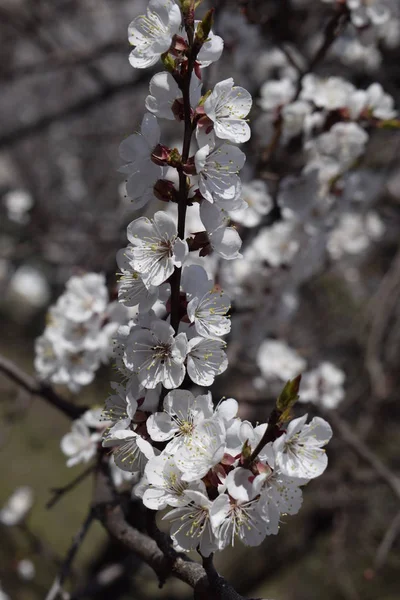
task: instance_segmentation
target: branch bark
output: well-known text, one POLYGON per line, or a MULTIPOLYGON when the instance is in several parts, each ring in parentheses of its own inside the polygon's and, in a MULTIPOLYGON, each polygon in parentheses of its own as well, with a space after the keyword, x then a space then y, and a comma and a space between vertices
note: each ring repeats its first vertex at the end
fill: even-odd
POLYGON ((84 406, 78 406, 60 396, 49 386, 24 372, 16 365, 11 361, 0 355, 0 373, 2 373, 8 378, 30 394, 40 397, 67 416, 72 419, 79 418, 88 408, 84 406))

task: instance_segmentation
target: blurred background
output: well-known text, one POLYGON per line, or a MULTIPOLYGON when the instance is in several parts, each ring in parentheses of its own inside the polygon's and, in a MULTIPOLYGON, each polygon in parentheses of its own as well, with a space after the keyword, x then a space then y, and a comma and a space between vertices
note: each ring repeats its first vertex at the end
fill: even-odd
MULTIPOLYGON (((138 216, 124 195, 118 150, 120 141, 139 128, 150 76, 158 70, 133 70, 128 61, 127 25, 148 6, 146 0, 0 0, 0 269, 0 353, 33 375, 34 339, 44 331, 47 311, 71 276, 88 271, 105 272, 111 296, 115 291, 115 252, 126 244, 126 224, 138 216)), ((331 361, 346 374, 345 395, 332 420, 335 435, 328 449, 330 465, 326 473, 304 489, 304 505, 298 516, 288 517, 277 538, 270 536, 260 548, 237 547, 224 551, 215 563, 241 595, 286 600, 398 600, 400 596, 400 518, 399 447, 400 253, 400 133, 394 128, 373 130, 361 167, 369 179, 363 190, 386 232, 357 253, 346 254, 335 261, 327 260, 300 282, 296 312, 275 336, 284 337, 312 364, 316 356, 331 361)), ((68 469, 58 444, 71 425, 66 418, 38 398, 31 398, 0 374, 0 508, 16 488, 29 485, 32 504, 27 520, 16 526, 0 521, 0 587, 11 599, 36 600, 44 598, 83 519, 91 497, 91 482, 88 478, 50 510, 45 507, 52 489, 67 484, 82 468, 68 469)), ((274 157, 265 158, 272 131, 258 102, 262 85, 269 79, 282 77, 291 67, 290 60, 314 56, 336 4, 317 0, 216 0, 215 32, 225 39, 224 57, 207 71, 207 86, 231 75, 255 97, 251 119, 254 135, 246 147, 247 162, 243 179, 264 178, 273 193, 275 176, 299 171, 301 152, 296 144, 280 148, 274 157)), ((94 524, 73 566, 73 598, 116 599, 148 598, 185 599, 193 595, 185 585, 171 579, 160 591, 151 570, 108 540, 99 523, 94 524)), ((364 88, 378 81, 400 106, 400 20, 395 1, 391 19, 375 34, 348 26, 331 46, 315 70, 320 74, 341 76, 364 88)), ((233 396, 240 402, 242 418, 265 421, 273 405, 274 388, 260 388, 258 367, 247 353, 242 333, 255 314, 240 307, 233 311, 229 369, 213 386, 214 397, 233 396)), ((79 404, 102 404, 109 391, 110 367, 102 367, 92 383, 73 399, 79 404)), ((175 144, 176 124, 165 124, 166 143, 175 144)), ((309 405, 309 415, 319 414, 317 406, 309 405)))

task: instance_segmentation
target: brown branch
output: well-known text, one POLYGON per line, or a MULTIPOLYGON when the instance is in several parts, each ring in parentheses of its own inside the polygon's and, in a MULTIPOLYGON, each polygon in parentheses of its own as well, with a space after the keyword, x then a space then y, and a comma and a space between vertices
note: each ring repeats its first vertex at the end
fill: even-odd
POLYGON ((381 569, 384 565, 386 561, 392 547, 396 539, 400 533, 400 510, 390 524, 383 538, 381 543, 378 548, 375 558, 374 565, 374 570, 377 571, 381 569))
POLYGON ((68 401, 55 392, 51 387, 24 372, 16 365, 11 361, 0 355, 0 373, 2 373, 20 387, 32 395, 38 396, 45 400, 54 407, 70 418, 73 419, 79 418, 88 408, 83 406, 78 406, 68 401))
POLYGON ((165 554, 151 536, 143 533, 128 523, 114 490, 106 461, 107 457, 103 456, 96 471, 93 505, 95 514, 110 535, 114 539, 152 568, 156 574, 161 584, 170 576, 176 577, 193 588, 195 600, 245 600, 227 582, 218 576, 224 584, 220 589, 211 588, 206 571, 200 564, 178 553, 171 548, 165 554))

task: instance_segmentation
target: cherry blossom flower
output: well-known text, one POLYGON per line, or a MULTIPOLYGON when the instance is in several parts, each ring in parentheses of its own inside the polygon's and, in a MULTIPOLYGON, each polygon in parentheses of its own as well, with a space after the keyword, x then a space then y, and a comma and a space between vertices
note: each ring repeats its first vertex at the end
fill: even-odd
POLYGON ((118 298, 121 303, 128 307, 133 307, 139 305, 139 310, 145 311, 151 308, 159 297, 159 291, 157 287, 153 285, 145 285, 141 276, 132 266, 133 260, 133 248, 129 246, 118 251, 116 258, 120 273, 118 293, 118 298))
POLYGON ((284 105, 291 101, 294 96, 296 91, 295 85, 290 78, 284 78, 278 81, 272 80, 268 81, 263 84, 260 90, 260 94, 261 98, 258 103, 261 108, 265 111, 272 111, 279 107, 284 105))
MULTIPOLYGON (((199 188, 203 197, 210 202, 220 202, 223 208, 227 201, 230 203, 240 197, 241 189, 241 183, 238 174, 245 162, 245 156, 241 150, 235 146, 223 144, 215 148, 207 144, 198 150, 195 156, 195 161, 196 171, 199 176, 199 188)), ((234 205, 229 208, 234 209, 234 205)))
POLYGON ((102 447, 112 447, 115 464, 122 470, 142 474, 144 471, 147 461, 155 456, 158 451, 145 439, 135 431, 115 428, 103 439, 102 447))
POLYGON ((329 77, 325 79, 317 76, 312 73, 308 73, 302 79, 302 88, 300 98, 314 103, 318 107, 331 111, 347 107, 350 99, 356 88, 349 82, 339 77, 329 77))
POLYGON ((209 339, 198 336, 189 339, 187 349, 187 365, 186 363, 187 372, 191 380, 198 385, 206 387, 211 386, 214 382, 216 376, 224 372, 228 366, 228 360, 224 349, 227 345, 221 340, 209 339))
POLYGON ((144 505, 153 510, 163 510, 168 506, 177 507, 186 505, 190 503, 190 498, 183 492, 188 489, 194 489, 198 485, 182 481, 182 472, 177 468, 173 457, 163 452, 163 454, 150 459, 145 468, 146 482, 147 486, 142 497, 144 505))
POLYGON ((242 191, 242 197, 248 206, 228 212, 232 220, 245 226, 250 228, 259 225, 263 216, 269 213, 273 207, 273 200, 269 193, 265 182, 261 180, 254 180, 248 184, 243 184, 242 191))
POLYGON ((218 549, 218 541, 212 529, 210 521, 210 511, 212 503, 207 494, 206 489, 203 483, 199 482, 200 491, 187 489, 183 492, 189 502, 186 506, 179 507, 168 512, 162 519, 172 522, 170 534, 175 544, 177 550, 184 551, 194 550, 198 547, 202 555, 206 557, 218 549))
POLYGON ((175 454, 184 445, 190 444, 198 425, 213 415, 213 407, 210 393, 195 397, 190 391, 177 389, 168 393, 164 400, 164 412, 158 412, 150 416, 147 422, 147 430, 151 438, 156 441, 164 441, 171 440, 167 445, 165 451, 171 454, 175 454))
POLYGON ((298 353, 281 340, 268 339, 263 341, 259 348, 257 355, 257 363, 263 375, 267 380, 271 378, 276 377, 284 381, 293 378, 306 369, 306 361, 298 355, 298 353))
POLYGON ((158 383, 162 383, 167 389, 179 387, 184 379, 185 371, 184 363, 187 350, 187 339, 185 333, 181 333, 174 337, 174 329, 164 321, 155 319, 151 324, 149 329, 138 327, 133 328, 126 342, 124 361, 132 371, 136 372, 140 382, 145 388, 154 389, 158 383))
POLYGON ((66 292, 62 297, 61 305, 64 317, 73 321, 80 322, 88 321, 94 314, 100 314, 104 312, 107 306, 108 300, 108 293, 105 284, 105 278, 104 274, 94 273, 88 273, 82 276, 74 276, 69 279, 66 285, 66 292))
POLYGON ((155 148, 159 143, 160 139, 160 130, 156 116, 147 112, 142 120, 140 133, 136 133, 128 137, 120 143, 119 151, 121 158, 128 163, 119 169, 119 171, 128 175, 126 186, 126 193, 134 202, 135 209, 142 208, 150 199, 154 198, 153 187, 157 180, 163 178, 164 168, 156 164, 151 160, 152 154, 155 148))
POLYGON ((218 255, 226 260, 233 260, 241 257, 240 250, 242 245, 242 241, 238 233, 234 227, 228 227, 229 219, 228 213, 223 209, 216 205, 203 201, 200 207, 200 216, 207 233, 209 242, 212 249, 218 255))
POLYGON ((62 452, 68 457, 67 466, 71 467, 82 462, 87 463, 95 456, 98 442, 101 440, 101 434, 98 432, 91 432, 88 426, 82 418, 73 421, 71 428, 71 432, 63 436, 60 443, 62 452))
POLYGON ((332 435, 332 430, 328 423, 323 419, 319 417, 314 417, 310 423, 306 425, 307 414, 302 417, 295 419, 289 423, 286 433, 279 437, 273 444, 276 464, 284 475, 291 477, 310 479, 317 477, 325 471, 328 461, 325 450, 323 448, 329 441, 332 435))
POLYGON ((137 397, 139 396, 138 386, 133 387, 131 383, 127 387, 115 382, 110 382, 111 387, 115 393, 108 397, 105 402, 105 407, 102 414, 102 418, 111 421, 112 425, 118 423, 120 427, 128 428, 132 421, 138 407, 137 397))
POLYGON ((231 323, 226 314, 230 309, 230 300, 226 294, 212 284, 207 286, 207 291, 203 290, 203 294, 199 293, 197 297, 192 298, 188 304, 187 309, 188 317, 191 323, 194 323, 197 333, 205 338, 218 339, 222 336, 228 334, 231 328, 231 323))
POLYGON ((223 549, 229 544, 233 545, 237 535, 246 546, 258 546, 266 536, 266 527, 259 511, 257 495, 259 490, 252 482, 254 478, 252 472, 240 467, 230 471, 226 479, 225 484, 228 493, 221 494, 213 503, 210 512, 210 519, 213 530, 219 542, 219 549, 223 549))
POLYGON ((144 68, 149 67, 155 64, 163 53, 169 50, 174 35, 178 33, 181 25, 182 18, 180 9, 174 0, 150 0, 147 10, 147 14, 136 17, 130 25, 128 30, 129 42, 135 47, 131 52, 129 58, 130 64, 135 68, 144 68))
POLYGON ((187 243, 177 237, 177 229, 174 219, 165 212, 157 211, 151 221, 145 217, 140 217, 128 225, 127 236, 132 245, 130 253, 132 267, 140 274, 146 286, 159 286, 170 277, 174 270, 175 266, 180 267, 185 259, 188 252, 187 243))
POLYGON ((208 97, 204 104, 205 113, 214 124, 214 131, 217 137, 235 143, 244 143, 250 139, 251 131, 245 119, 250 111, 252 104, 252 99, 250 94, 244 88, 234 85, 233 79, 229 78, 216 84, 213 91, 208 97))
MULTIPOLYGON (((155 115, 159 118, 163 118, 173 120, 177 118, 177 114, 181 114, 182 112, 177 105, 183 103, 182 92, 170 72, 162 72, 154 75, 150 82, 150 93, 147 97, 145 102, 147 110, 155 115)), ((190 87, 190 102, 193 109, 197 106, 201 98, 202 82, 193 74, 191 78, 190 87)))
POLYGON ((14 526, 24 521, 32 507, 34 502, 34 495, 31 487, 27 486, 20 486, 15 489, 4 505, 0 510, 0 523, 6 526, 14 526))
POLYGON ((315 404, 319 404, 325 408, 332 409, 336 408, 340 402, 345 398, 345 392, 343 387, 345 380, 345 373, 330 362, 324 361, 317 368, 304 374, 302 378, 301 391, 299 402, 311 402, 315 404))
POLYGON ((226 430, 222 419, 216 417, 204 421, 196 427, 189 443, 183 445, 175 458, 176 464, 183 474, 181 478, 185 481, 195 481, 204 477, 211 468, 218 464, 224 455, 225 447, 226 430))

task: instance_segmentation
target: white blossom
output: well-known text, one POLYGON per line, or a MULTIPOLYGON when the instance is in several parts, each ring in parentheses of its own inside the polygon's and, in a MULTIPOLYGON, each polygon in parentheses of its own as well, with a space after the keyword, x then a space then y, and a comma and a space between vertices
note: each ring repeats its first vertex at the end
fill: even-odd
POLYGON ((168 279, 173 273, 175 266, 180 267, 185 259, 188 252, 187 243, 178 237, 176 224, 173 218, 165 212, 157 211, 151 221, 145 217, 140 217, 128 225, 127 236, 132 245, 130 253, 132 267, 140 274, 146 286, 158 286, 168 279))
POLYGON ((253 251, 259 258, 264 260, 272 267, 279 267, 283 265, 289 265, 295 257, 299 249, 300 244, 296 234, 297 224, 293 221, 278 221, 270 227, 261 229, 252 244, 253 251))
POLYGON ((120 143, 119 151, 121 158, 128 163, 119 169, 120 172, 127 174, 126 193, 134 202, 135 209, 141 208, 150 200, 154 198, 153 187, 157 180, 162 178, 164 173, 164 168, 152 162, 152 154, 160 140, 160 130, 156 116, 147 112, 142 120, 140 133, 136 133, 128 137, 120 143))
POLYGON ((103 447, 109 447, 113 448, 113 455, 115 463, 119 468, 125 471, 142 474, 144 471, 147 461, 155 456, 157 452, 151 444, 141 435, 135 431, 115 428, 103 439, 103 447))
POLYGON ((167 445, 165 451, 173 455, 184 445, 190 444, 195 432, 197 426, 204 421, 212 416, 213 410, 211 394, 202 395, 195 397, 190 391, 177 389, 168 393, 164 400, 164 412, 158 412, 150 416, 147 422, 147 430, 151 438, 156 441, 163 441, 171 440, 167 445))
MULTIPOLYGON (((182 92, 171 73, 167 72, 162 72, 155 74, 149 83, 150 93, 147 97, 145 102, 147 110, 155 115, 159 118, 163 118, 173 120, 176 118, 177 109, 173 105, 177 102, 183 106, 183 101, 182 92)), ((190 87, 190 102, 193 109, 198 105, 201 97, 202 82, 193 74, 191 78, 190 87)))
POLYGON ((151 324, 149 329, 138 327, 133 328, 126 342, 124 361, 133 372, 137 373, 140 382, 145 388, 154 389, 158 383, 162 383, 167 389, 179 387, 184 379, 185 371, 184 363, 187 351, 187 341, 186 334, 181 333, 174 337, 174 329, 164 321, 156 319, 151 324))
POLYGON ((143 496, 143 502, 145 506, 153 510, 164 510, 167 506, 176 507, 183 506, 190 503, 190 498, 184 494, 184 490, 194 488, 193 484, 182 481, 182 473, 177 467, 173 457, 167 454, 165 450, 162 454, 150 459, 145 468, 146 481, 148 485, 144 491, 143 496))
POLYGON ((158 288, 153 285, 145 285, 141 276, 133 267, 134 254, 131 245, 126 248, 119 250, 116 257, 117 263, 120 270, 119 286, 118 291, 118 298, 121 303, 128 307, 139 306, 139 310, 144 311, 149 310, 154 304, 158 298, 159 294, 158 288))
POLYGON ((302 88, 300 98, 314 103, 319 108, 323 108, 330 111, 347 107, 350 99, 355 90, 354 86, 349 82, 339 77, 329 77, 325 79, 317 76, 312 73, 308 73, 302 79, 302 88))
POLYGON ((170 534, 176 546, 177 550, 186 551, 194 550, 198 547, 202 555, 206 557, 218 549, 218 542, 213 532, 210 521, 210 511, 212 504, 211 500, 208 498, 205 486, 201 483, 200 490, 186 490, 183 492, 189 502, 186 506, 176 508, 168 512, 163 518, 172 522, 170 534))
POLYGON ((226 432, 223 420, 215 417, 204 421, 196 427, 193 434, 190 439, 189 443, 182 445, 179 454, 176 455, 175 460, 178 467, 183 472, 182 479, 185 481, 195 481, 200 479, 206 475, 209 470, 219 463, 224 455, 226 432))
POLYGON ((267 380, 275 377, 284 381, 293 378, 306 369, 306 361, 298 355, 298 353, 287 345, 284 341, 271 339, 268 339, 263 341, 259 348, 257 355, 257 363, 263 375, 267 380))
POLYGON ((198 385, 206 387, 211 386, 214 382, 216 376, 224 372, 228 366, 228 361, 225 351, 226 343, 221 340, 209 339, 198 336, 189 339, 187 349, 187 365, 186 363, 187 372, 191 380, 198 385))
POLYGON ((260 90, 261 99, 259 101, 260 107, 265 111, 271 111, 290 102, 295 95, 295 86, 291 79, 285 78, 280 80, 271 80, 264 83, 260 90))
POLYGON ((366 250, 372 241, 380 239, 385 231, 385 226, 377 213, 371 211, 364 215, 354 212, 348 212, 341 215, 338 225, 332 232, 328 241, 328 251, 332 258, 337 259, 341 258, 345 253, 357 255, 366 250))
POLYGON ((224 209, 219 206, 203 201, 200 207, 200 216, 207 233, 210 245, 214 252, 226 260, 233 260, 241 257, 240 250, 242 245, 242 241, 239 234, 234 227, 228 227, 229 219, 229 215, 224 209))
POLYGON ((34 495, 31 487, 27 486, 20 486, 15 489, 4 505, 0 510, 0 523, 6 526, 13 526, 19 524, 26 518, 34 503, 34 495))
POLYGON ((263 216, 269 213, 273 207, 273 200, 264 181, 260 180, 254 180, 248 184, 243 184, 242 189, 242 198, 247 205, 246 207, 241 208, 228 212, 232 220, 249 228, 258 226, 262 220, 263 216))
POLYGON ((244 143, 250 139, 251 131, 245 119, 250 111, 252 104, 252 98, 248 91, 241 87, 235 86, 232 77, 216 84, 213 91, 208 97, 204 104, 204 109, 205 113, 214 124, 214 131, 217 137, 235 143, 244 143))
POLYGON ((150 0, 147 10, 147 14, 136 17, 130 25, 128 30, 129 42, 135 47, 131 52, 129 58, 130 64, 135 68, 145 68, 154 65, 159 59, 161 54, 169 50, 172 41, 172 37, 179 32, 182 18, 180 9, 174 0, 150 0))
POLYGON ((319 404, 325 408, 332 409, 336 408, 340 402, 344 399, 345 395, 343 386, 345 381, 345 373, 330 362, 324 361, 317 368, 304 374, 302 378, 301 387, 300 402, 311 402, 318 405, 319 404))
MULTIPOLYGON (((243 166, 245 161, 245 156, 241 150, 235 146, 225 143, 215 148, 207 144, 197 151, 195 157, 195 163, 196 171, 199 176, 199 188, 203 197, 210 202, 220 203, 222 207, 229 205, 235 201, 240 196, 241 190, 241 183, 238 173, 243 166)), ((234 209, 233 205, 229 208, 234 209)))
POLYGON ((101 433, 98 431, 92 432, 82 416, 73 422, 71 428, 71 432, 63 436, 60 443, 62 452, 68 457, 67 466, 71 467, 82 462, 85 463, 89 462, 96 454, 98 444, 101 439, 101 433))
POLYGON ((326 468, 328 460, 326 453, 323 447, 328 443, 332 435, 332 431, 328 423, 323 419, 319 417, 314 417, 310 423, 306 425, 307 414, 302 417, 295 419, 289 423, 286 433, 280 436, 273 444, 276 464, 284 475, 291 477, 310 479, 317 477, 323 473, 326 468))

